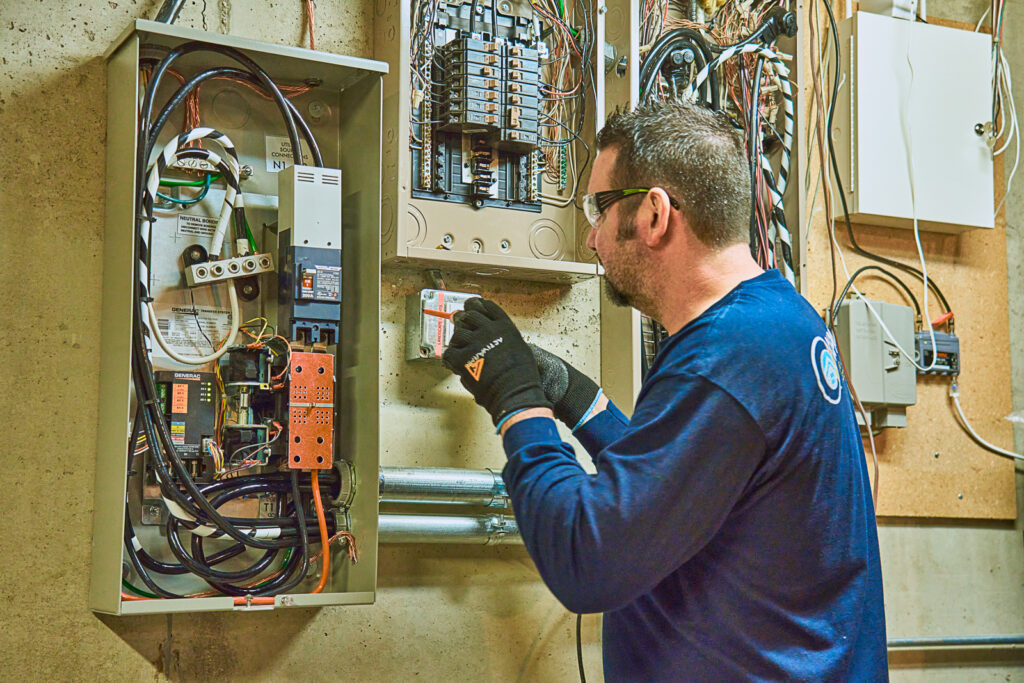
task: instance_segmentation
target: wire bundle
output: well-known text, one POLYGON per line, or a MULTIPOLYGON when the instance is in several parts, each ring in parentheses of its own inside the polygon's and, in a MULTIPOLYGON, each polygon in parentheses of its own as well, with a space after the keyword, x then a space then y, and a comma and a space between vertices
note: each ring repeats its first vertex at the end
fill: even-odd
MULTIPOLYGON (((212 256, 219 255, 228 222, 234 221, 237 235, 245 234, 247 224, 238 186, 238 161, 230 141, 218 131, 200 127, 172 140, 150 164, 157 141, 171 114, 206 80, 224 76, 250 84, 270 96, 279 108, 292 147, 294 162, 301 165, 300 132, 310 146, 316 165, 322 166, 321 154, 305 122, 273 81, 255 62, 233 48, 190 42, 176 47, 152 67, 140 106, 135 191, 140 212, 136 219, 135 314, 132 321, 132 375, 137 409, 129 442, 128 470, 131 477, 136 454, 146 454, 169 514, 166 523, 167 542, 178 563, 168 563, 155 559, 142 546, 134 532, 129 509, 125 515, 125 547, 128 558, 148 590, 143 597, 177 598, 182 596, 159 586, 149 572, 171 575, 191 573, 206 581, 218 594, 236 596, 236 601, 247 602, 291 590, 305 579, 310 563, 309 532, 318 528, 324 555, 320 581, 314 592, 322 591, 328 578, 328 537, 336 530, 323 509, 321 485, 329 488, 335 483, 332 475, 321 483, 315 470, 308 485, 300 485, 297 470, 240 476, 200 485, 193 479, 174 444, 157 391, 150 354, 150 333, 159 337, 159 327, 154 324, 149 279, 151 256, 150 233, 154 220, 154 205, 162 171, 177 158, 200 158, 217 168, 227 185, 212 256), (209 68, 186 81, 153 118, 155 96, 163 77, 179 57, 204 52, 216 53, 242 66, 209 68), (282 500, 278 516, 268 519, 229 518, 218 509, 239 497, 272 493, 282 500), (227 571, 216 567, 252 549, 264 551, 260 557, 242 569, 227 571), (234 544, 207 556, 206 539, 231 539, 234 544), (202 141, 219 142, 224 155, 191 145, 202 141), (311 492, 316 514, 316 528, 306 515, 311 492), (286 555, 272 577, 260 576, 271 569, 282 550, 286 555), (186 545, 178 534, 189 533, 192 540, 186 545)), ((230 287, 234 333, 239 327, 234 288, 230 287)), ((122 594, 125 599, 138 599, 139 595, 122 594)))
POLYGON ((795 281, 790 230, 786 224, 783 201, 787 186, 793 126, 793 97, 788 79, 789 71, 780 54, 769 48, 783 28, 786 3, 773 0, 749 3, 726 2, 707 24, 680 17, 668 0, 646 0, 641 18, 641 54, 644 58, 640 73, 640 94, 643 101, 681 97, 728 113, 744 130, 751 177, 751 249, 759 264, 766 268, 778 267, 791 282, 795 281), (778 180, 769 157, 771 144, 777 141, 782 148, 778 180))

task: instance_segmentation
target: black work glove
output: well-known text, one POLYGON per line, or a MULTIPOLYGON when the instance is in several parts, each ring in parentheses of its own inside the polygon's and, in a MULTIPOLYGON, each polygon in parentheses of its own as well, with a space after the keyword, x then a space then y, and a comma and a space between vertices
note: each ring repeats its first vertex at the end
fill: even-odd
POLYGON ((598 384, 559 357, 533 344, 528 345, 534 356, 540 375, 542 387, 546 396, 552 403, 554 415, 571 429, 577 427, 599 395, 600 388, 598 384))
POLYGON ((552 407, 540 384, 540 377, 533 355, 508 315, 496 303, 480 298, 466 300, 463 310, 452 316, 455 330, 442 357, 445 366, 460 377, 462 384, 473 396, 477 403, 490 413, 495 426, 512 413, 531 407, 552 407))

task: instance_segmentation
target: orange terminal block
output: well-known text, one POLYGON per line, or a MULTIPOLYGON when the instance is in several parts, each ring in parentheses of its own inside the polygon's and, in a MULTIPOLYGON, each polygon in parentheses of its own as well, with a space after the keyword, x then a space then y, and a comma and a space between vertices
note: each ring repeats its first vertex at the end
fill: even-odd
POLYGON ((325 353, 292 352, 289 370, 289 407, 287 460, 290 469, 327 469, 333 467, 334 409, 334 355, 325 353))

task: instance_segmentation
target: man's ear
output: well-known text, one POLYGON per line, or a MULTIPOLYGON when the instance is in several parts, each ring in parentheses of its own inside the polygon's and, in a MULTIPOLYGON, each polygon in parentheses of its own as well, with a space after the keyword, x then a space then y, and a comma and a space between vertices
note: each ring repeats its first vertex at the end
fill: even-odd
POLYGON ((638 237, 650 248, 655 249, 662 247, 667 243, 670 218, 671 202, 666 192, 661 188, 655 187, 645 194, 635 217, 638 237))

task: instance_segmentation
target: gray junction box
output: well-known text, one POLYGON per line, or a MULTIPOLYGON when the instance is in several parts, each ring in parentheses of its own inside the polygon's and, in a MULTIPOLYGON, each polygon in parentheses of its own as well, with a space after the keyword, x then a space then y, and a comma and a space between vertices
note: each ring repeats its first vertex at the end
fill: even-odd
MULTIPOLYGON (((851 382, 870 419, 871 425, 864 425, 862 416, 857 414, 858 424, 871 429, 881 429, 889 427, 903 427, 907 426, 906 407, 916 403, 916 369, 893 342, 868 308, 868 302, 862 299, 848 299, 840 305, 836 321, 837 342, 851 382)), ((914 311, 906 306, 874 301, 870 303, 900 346, 909 353, 914 353, 914 311)))

